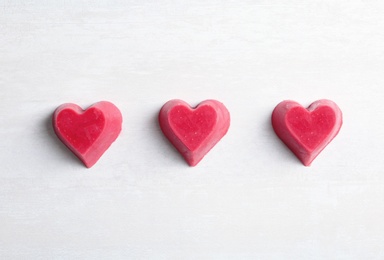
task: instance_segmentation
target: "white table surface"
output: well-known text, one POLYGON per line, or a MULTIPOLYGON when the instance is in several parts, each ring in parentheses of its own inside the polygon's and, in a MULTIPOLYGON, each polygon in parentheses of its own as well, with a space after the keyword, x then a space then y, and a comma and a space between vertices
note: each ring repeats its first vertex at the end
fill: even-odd
POLYGON ((0 259, 384 259, 384 120, 382 102, 384 98, 384 2, 380 0, 250 0, 246 1, 208 0, 189 1, 99 0, 94 1, 62 0, 0 0, 0 259), (197 167, 190 168, 162 135, 157 124, 157 113, 165 102, 178 97, 194 105, 210 97, 219 100, 229 108, 232 118, 230 131, 197 167), (335 101, 344 113, 344 124, 340 133, 310 167, 304 167, 276 137, 270 125, 270 115, 276 104, 285 99, 293 99, 307 106, 321 97, 335 101), (62 103, 72 102, 84 107, 101 100, 109 100, 121 109, 124 118, 122 134, 92 169, 86 169, 54 135, 50 119, 54 109, 62 103))

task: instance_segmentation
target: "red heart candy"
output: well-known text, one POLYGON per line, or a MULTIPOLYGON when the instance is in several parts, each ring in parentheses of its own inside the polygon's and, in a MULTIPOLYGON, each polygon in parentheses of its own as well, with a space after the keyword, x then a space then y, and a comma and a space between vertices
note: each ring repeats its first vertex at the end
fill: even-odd
POLYGON ((56 134, 61 141, 89 168, 93 166, 116 139, 121 131, 122 125, 122 115, 118 108, 112 103, 105 101, 101 101, 84 110, 77 105, 69 103, 59 106, 55 111, 53 115, 53 127, 56 134))
POLYGON ((171 100, 164 105, 160 111, 159 116, 159 120, 160 126, 164 134, 185 159, 190 166, 196 166, 202 159, 217 143, 228 131, 230 123, 230 116, 228 111, 223 104, 215 100, 207 100, 200 103, 196 108, 192 108, 185 102, 181 100, 171 100))
POLYGON ((272 126, 277 135, 302 162, 305 166, 309 166, 311 163, 318 155, 332 140, 338 133, 342 125, 342 113, 338 106, 332 101, 323 99, 313 103, 306 109, 296 102, 288 100, 287 101, 283 101, 277 105, 272 114, 272 126))

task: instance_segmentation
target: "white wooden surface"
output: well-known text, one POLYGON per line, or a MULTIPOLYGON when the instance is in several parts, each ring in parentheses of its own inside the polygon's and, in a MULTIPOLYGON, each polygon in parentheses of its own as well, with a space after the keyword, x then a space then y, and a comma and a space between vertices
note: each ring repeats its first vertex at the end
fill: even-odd
POLYGON ((238 0, 159 1, 77 0, 0 0, 0 259, 384 259, 384 120, 382 102, 384 95, 384 2, 379 0, 238 0), (189 168, 161 134, 156 119, 160 107, 171 98, 183 99, 193 105, 207 98, 214 98, 224 102, 233 116, 230 131, 196 168, 189 168), (302 166, 274 135, 270 125, 270 115, 275 105, 283 99, 293 99, 306 105, 320 98, 333 99, 344 112, 344 125, 339 135, 308 168, 302 166), (95 166, 87 170, 53 135, 50 118, 56 106, 71 101, 84 107, 101 100, 113 101, 121 110, 124 117, 122 134, 95 166))

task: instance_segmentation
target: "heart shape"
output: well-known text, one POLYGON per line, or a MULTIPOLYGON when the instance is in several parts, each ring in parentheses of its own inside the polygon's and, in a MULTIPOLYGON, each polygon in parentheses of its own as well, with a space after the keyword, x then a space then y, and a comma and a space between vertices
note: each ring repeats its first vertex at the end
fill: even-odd
POLYGON ((89 168, 93 166, 116 139, 120 134, 122 126, 122 115, 118 108, 112 103, 105 101, 101 101, 84 110, 76 104, 69 103, 59 106, 55 111, 53 115, 53 127, 56 134, 61 141, 89 168))
POLYGON ((159 121, 160 127, 163 133, 181 154, 190 166, 196 166, 203 158, 220 140, 228 131, 230 124, 230 114, 223 104, 215 100, 207 100, 202 102, 193 108, 185 102, 181 100, 169 100, 161 109, 159 115, 159 121))
POLYGON ((323 99, 314 102, 306 109, 297 102, 288 100, 283 101, 276 106, 272 114, 272 125, 274 130, 277 135, 288 147, 302 162, 305 166, 309 166, 312 162, 319 154, 332 140, 338 133, 342 125, 342 113, 338 106, 332 101, 323 99))

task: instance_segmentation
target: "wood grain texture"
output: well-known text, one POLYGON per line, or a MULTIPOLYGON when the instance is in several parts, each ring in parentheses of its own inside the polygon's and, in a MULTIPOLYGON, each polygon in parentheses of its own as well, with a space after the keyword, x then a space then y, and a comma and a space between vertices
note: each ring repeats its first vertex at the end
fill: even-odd
POLYGON ((384 2, 352 0, 202 1, 116 1, 110 0, 80 1, 0 0, 0 223, 0 259, 383 259, 384 167, 383 161, 384 131, 382 107, 384 78, 384 2), (196 168, 190 168, 162 135, 157 123, 157 116, 162 104, 173 98, 182 99, 193 105, 210 98, 222 101, 231 113, 231 129, 196 168), (343 111, 344 124, 339 134, 309 168, 304 167, 276 137, 271 127, 270 116, 275 105, 285 99, 293 99, 306 106, 322 97, 335 101, 343 111), (60 143, 53 132, 50 119, 55 108, 63 103, 70 102, 86 107, 100 100, 109 100, 119 107, 124 117, 122 134, 93 168, 87 169, 60 143))

